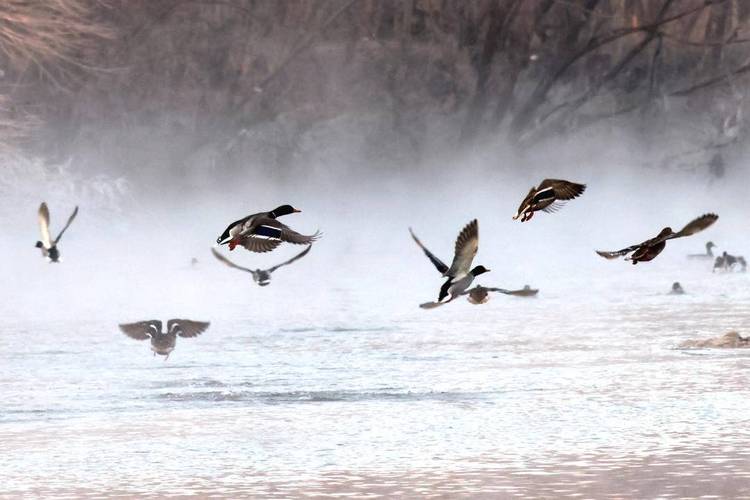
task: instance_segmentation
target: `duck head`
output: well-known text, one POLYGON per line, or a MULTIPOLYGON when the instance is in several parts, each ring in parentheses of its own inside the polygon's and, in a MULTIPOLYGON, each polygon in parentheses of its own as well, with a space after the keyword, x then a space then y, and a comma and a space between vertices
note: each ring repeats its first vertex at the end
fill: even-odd
POLYGON ((473 269, 469 272, 475 277, 485 273, 490 272, 490 270, 486 269, 484 266, 480 265, 473 267, 473 269))
POLYGON ((43 243, 41 241, 37 241, 35 245, 36 248, 43 248, 43 243))
POLYGON ((294 213, 298 213, 302 211, 295 208, 290 205, 286 204, 278 207, 273 210, 269 212, 269 216, 274 219, 281 216, 288 215, 294 213))
POLYGON ((674 233, 671 227, 664 227, 658 235, 658 238, 663 238, 671 235, 674 234, 674 233))
POLYGON ((706 248, 709 249, 716 247, 716 245, 711 241, 710 241, 706 243, 706 248))

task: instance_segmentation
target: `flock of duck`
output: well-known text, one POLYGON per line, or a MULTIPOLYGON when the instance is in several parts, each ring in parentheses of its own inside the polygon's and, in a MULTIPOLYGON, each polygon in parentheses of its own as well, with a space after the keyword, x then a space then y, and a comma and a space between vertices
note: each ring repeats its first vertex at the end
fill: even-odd
MULTIPOLYGON (((250 274, 259 286, 268 286, 273 272, 304 257, 322 234, 318 231, 311 235, 303 235, 278 221, 279 217, 301 212, 287 203, 270 211, 252 214, 230 223, 216 240, 217 246, 227 245, 229 252, 240 246, 251 252, 258 253, 271 252, 283 243, 308 246, 290 259, 267 269, 250 269, 234 263, 214 247, 211 252, 217 260, 230 267, 250 274)), ((449 266, 428 249, 409 227, 412 238, 445 280, 439 290, 437 300, 420 304, 422 308, 429 309, 445 305, 465 295, 471 304, 485 304, 492 292, 520 296, 534 296, 539 291, 527 285, 522 289, 514 290, 478 285, 471 287, 477 277, 491 271, 482 265, 471 267, 479 246, 479 223, 475 218, 460 231, 455 242, 453 258, 449 266)), ((136 340, 150 340, 152 353, 165 356, 165 361, 175 347, 177 337, 190 338, 205 332, 211 323, 184 319, 169 319, 167 323, 167 330, 163 332, 161 320, 151 320, 120 324, 119 327, 124 334, 136 340)), ((545 179, 536 187, 532 187, 512 219, 529 222, 537 212, 555 213, 567 202, 581 196, 587 185, 558 179, 545 179)), ((708 213, 694 219, 677 232, 666 226, 654 237, 616 251, 596 251, 602 258, 611 259, 622 257, 634 264, 651 261, 661 253, 669 240, 693 235, 706 229, 718 220, 717 214, 708 213)), ((41 240, 35 244, 49 262, 60 262, 59 241, 78 214, 77 205, 56 238, 52 239, 50 233, 50 214, 46 203, 42 203, 38 211, 41 240)), ((724 253, 716 258, 714 269, 728 270, 739 264, 743 269, 747 266, 743 258, 724 253)), ((713 259, 714 243, 708 242, 706 253, 688 256, 697 259, 713 259)), ((674 283, 672 293, 684 293, 679 283, 674 283)))

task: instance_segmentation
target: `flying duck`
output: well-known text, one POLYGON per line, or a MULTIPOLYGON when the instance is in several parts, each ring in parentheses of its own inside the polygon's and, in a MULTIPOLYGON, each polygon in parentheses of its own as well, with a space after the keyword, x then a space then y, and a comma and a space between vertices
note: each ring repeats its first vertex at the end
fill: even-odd
POLYGON ((308 247, 297 255, 286 261, 264 270, 260 269, 253 270, 235 264, 221 254, 213 247, 211 250, 215 258, 226 265, 232 268, 251 273, 253 279, 259 286, 265 286, 270 283, 271 275, 274 271, 283 266, 288 265, 305 256, 311 249, 312 245, 308 245, 308 247))
POLYGON ((626 257, 626 260, 631 260, 634 265, 640 262, 644 262, 651 261, 663 251, 666 245, 666 241, 692 235, 702 231, 713 224, 718 219, 718 215, 712 213, 708 213, 701 216, 688 223, 682 230, 676 233, 669 227, 666 227, 655 237, 639 244, 633 245, 617 251, 596 251, 597 254, 607 259, 612 259, 632 253, 631 257, 626 257))
POLYGON ((521 222, 525 222, 529 220, 533 217, 535 211, 542 211, 550 213, 555 212, 563 206, 565 201, 571 200, 583 194, 586 188, 586 184, 580 184, 558 179, 544 179, 537 188, 532 187, 528 194, 521 203, 517 212, 513 218, 515 220, 521 218, 521 222))
POLYGON ((176 341, 176 336, 187 338, 196 337, 205 331, 209 326, 210 322, 202 322, 183 319, 171 319, 167 321, 167 332, 162 332, 162 322, 158 320, 151 320, 132 323, 119 324, 120 330, 128 336, 136 340, 144 340, 151 339, 151 347, 155 357, 157 354, 165 356, 165 362, 175 347, 176 341))
POLYGON ((41 249, 42 256, 52 263, 56 263, 60 261, 60 254, 57 245, 63 235, 77 215, 78 211, 77 205, 63 228, 54 240, 51 240, 49 228, 50 217, 48 208, 45 202, 42 202, 38 211, 38 216, 41 234, 41 241, 36 242, 35 247, 41 249))
POLYGON ((712 249, 717 246, 711 241, 706 243, 706 252, 698 254, 689 254, 687 257, 690 259, 713 259, 714 255, 712 249))
POLYGON ((269 212, 264 212, 253 214, 231 223, 217 239, 218 245, 229 244, 230 252, 238 245, 244 246, 248 251, 262 253, 272 251, 283 242, 304 245, 308 245, 317 240, 320 235, 319 231, 310 236, 300 234, 292 230, 287 226, 277 221, 277 217, 302 212, 289 205, 282 205, 269 212))
POLYGON ((478 221, 474 219, 462 229, 457 238, 455 244, 454 257, 450 268, 425 248, 410 229, 413 238, 442 275, 448 278, 440 290, 437 302, 430 302, 419 305, 423 308, 433 308, 451 301, 460 296, 466 291, 473 282, 474 278, 490 271, 481 265, 471 268, 472 262, 478 250, 478 221), (450 294, 450 299, 444 302, 442 301, 450 294))

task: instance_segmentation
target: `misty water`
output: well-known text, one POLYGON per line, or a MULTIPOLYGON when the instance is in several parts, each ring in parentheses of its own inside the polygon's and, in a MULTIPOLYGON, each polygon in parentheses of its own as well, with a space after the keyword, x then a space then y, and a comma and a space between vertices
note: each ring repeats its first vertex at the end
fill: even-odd
MULTIPOLYGON (((511 175, 469 165, 462 171, 476 182, 460 187, 451 173, 352 177, 314 174, 264 183, 245 178, 232 186, 186 190, 132 185, 122 197, 96 204, 77 192, 26 193, 5 204, 4 276, 0 341, 0 444, 0 483, 6 496, 159 495, 286 496, 329 494, 445 497, 473 493, 510 497, 750 496, 748 350, 678 350, 683 340, 719 336, 733 329, 747 335, 750 292, 746 273, 711 273, 711 262, 688 260, 686 254, 701 252, 709 239, 733 253, 750 248, 742 182, 711 183, 692 176, 619 169, 619 175, 601 175, 596 166, 543 170, 511 175), (304 211, 284 221, 306 235, 319 228, 325 233, 306 258, 274 274, 270 287, 257 287, 249 276, 216 263, 208 250, 229 221, 288 201, 304 211), (410 225, 430 249, 448 261, 459 229, 473 217, 479 218, 480 248, 476 261, 493 270, 479 280, 484 285, 518 289, 527 283, 541 290, 536 299, 495 295, 479 307, 462 300, 425 312, 416 305, 435 298, 442 280, 408 236, 410 225), (175 317, 212 321, 208 331, 196 339, 181 339, 168 361, 152 356, 148 344, 120 334, 117 323, 175 317), (595 256, 594 249, 614 250, 654 236, 665 224, 677 228, 709 210, 721 216, 704 234, 671 242, 657 260, 636 266, 595 256), (525 225, 510 219, 529 186, 552 174, 589 184, 586 193, 556 214, 540 214, 525 225), (36 210, 43 196, 51 207, 53 233, 77 202, 82 211, 61 243, 62 264, 46 264, 32 245, 37 237, 36 210), (687 295, 669 295, 673 281, 681 281, 687 295)), ((221 249, 241 266, 264 267, 290 257, 301 248, 285 245, 267 256, 221 249)))

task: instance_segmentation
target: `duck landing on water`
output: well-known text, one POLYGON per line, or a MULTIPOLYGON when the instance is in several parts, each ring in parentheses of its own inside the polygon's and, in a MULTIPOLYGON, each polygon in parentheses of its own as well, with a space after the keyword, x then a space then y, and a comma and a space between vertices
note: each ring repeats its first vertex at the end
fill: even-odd
POLYGON ((745 272, 747 265, 744 257, 731 255, 724 251, 722 255, 717 257, 714 263, 713 272, 714 272, 718 269, 727 272, 734 271, 737 266, 741 272, 745 272))
POLYGON ((176 346, 176 337, 190 338, 195 337, 203 333, 209 326, 210 322, 202 322, 183 319, 170 319, 167 323, 167 332, 162 332, 162 322, 158 320, 150 320, 131 323, 119 324, 120 330, 126 335, 136 340, 151 340, 151 349, 155 355, 160 355, 165 356, 165 362, 176 346))

